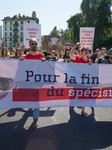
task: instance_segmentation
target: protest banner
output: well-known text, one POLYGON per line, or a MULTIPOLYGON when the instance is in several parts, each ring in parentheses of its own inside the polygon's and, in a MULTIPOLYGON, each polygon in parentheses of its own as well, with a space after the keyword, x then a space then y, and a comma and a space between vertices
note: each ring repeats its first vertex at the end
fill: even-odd
POLYGON ((90 49, 92 49, 94 38, 94 36, 95 28, 89 27, 81 27, 80 30, 80 40, 81 48, 84 47, 88 48, 87 47, 90 49))
POLYGON ((25 23, 24 22, 23 27, 24 33, 23 31, 24 36, 22 37, 24 37, 23 41, 24 41, 25 48, 29 48, 29 41, 32 37, 33 38, 37 39, 38 43, 38 48, 42 47, 41 46, 41 25, 39 24, 34 23, 36 24, 33 23, 25 23))
POLYGON ((90 65, 86 64, 76 64, 68 63, 54 62, 48 61, 42 62, 39 60, 23 60, 25 61, 16 60, 0 59, 0 66, 1 70, 0 79, 0 109, 18 108, 36 108, 51 107, 74 106, 78 106, 101 107, 112 107, 112 74, 111 65, 106 64, 94 64, 90 65))

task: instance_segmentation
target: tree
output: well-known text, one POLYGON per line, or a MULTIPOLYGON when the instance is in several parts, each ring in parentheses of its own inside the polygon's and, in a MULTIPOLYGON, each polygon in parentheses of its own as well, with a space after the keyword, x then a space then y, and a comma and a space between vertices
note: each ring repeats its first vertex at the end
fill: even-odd
POLYGON ((52 31, 51 30, 50 36, 60 36, 60 31, 58 30, 57 29, 56 25, 52 31))
POLYGON ((79 41, 79 31, 80 27, 85 26, 85 16, 82 15, 82 13, 79 13, 73 16, 67 21, 69 30, 70 30, 71 38, 71 40, 75 43, 79 41))
POLYGON ((82 13, 77 14, 73 16, 67 21, 68 23, 68 27, 71 32, 71 36, 72 40, 76 43, 79 39, 79 28, 82 27, 95 27, 95 37, 94 46, 96 47, 100 47, 105 45, 102 45, 106 43, 104 42, 108 40, 106 39, 111 39, 112 35, 112 22, 111 9, 110 9, 112 5, 112 0, 82 0, 81 7, 81 9, 82 13))

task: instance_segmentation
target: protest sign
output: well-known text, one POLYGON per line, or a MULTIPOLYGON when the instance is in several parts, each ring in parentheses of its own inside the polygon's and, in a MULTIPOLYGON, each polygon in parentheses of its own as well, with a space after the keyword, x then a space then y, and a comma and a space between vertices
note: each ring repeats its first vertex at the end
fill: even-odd
POLYGON ((88 48, 87 47, 90 49, 92 49, 94 39, 94 35, 95 29, 91 27, 81 27, 80 30, 80 38, 81 48, 84 47, 88 48))
POLYGON ((112 74, 111 65, 105 64, 94 64, 90 65, 86 64, 77 64, 67 63, 55 62, 47 61, 43 62, 39 60, 26 60, 22 61, 16 60, 6 60, 0 59, 0 66, 1 70, 0 79, 0 109, 18 108, 34 108, 53 107, 74 106, 105 107, 112 107, 112 74))
POLYGON ((33 24, 35 23, 24 23, 23 27, 24 33, 24 42, 25 48, 29 48, 29 41, 32 37, 33 38, 37 39, 38 43, 38 48, 41 47, 41 25, 39 24, 35 24, 37 23, 33 24))

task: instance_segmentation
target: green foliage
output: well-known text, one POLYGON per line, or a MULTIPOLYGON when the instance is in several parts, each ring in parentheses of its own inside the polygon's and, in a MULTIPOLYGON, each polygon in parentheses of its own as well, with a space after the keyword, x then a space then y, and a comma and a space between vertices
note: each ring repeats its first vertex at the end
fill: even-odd
POLYGON ((57 29, 56 25, 49 35, 52 36, 60 36, 60 31, 58 30, 57 29))
POLYGON ((85 17, 86 16, 84 16, 80 13, 77 14, 73 16, 67 21, 68 23, 68 28, 70 29, 71 35, 71 40, 75 43, 79 41, 79 31, 80 27, 85 26, 85 20, 86 22, 85 17))
POLYGON ((78 40, 79 42, 79 31, 80 27, 95 27, 95 36, 94 47, 100 47, 106 45, 107 47, 112 46, 112 42, 108 42, 108 40, 112 38, 112 19, 111 9, 110 9, 112 5, 112 0, 83 0, 81 4, 81 9, 82 13, 77 14, 71 17, 67 22, 68 22, 68 26, 71 36, 71 38, 74 42, 75 44, 78 40), (106 43, 107 41, 107 45, 106 43))

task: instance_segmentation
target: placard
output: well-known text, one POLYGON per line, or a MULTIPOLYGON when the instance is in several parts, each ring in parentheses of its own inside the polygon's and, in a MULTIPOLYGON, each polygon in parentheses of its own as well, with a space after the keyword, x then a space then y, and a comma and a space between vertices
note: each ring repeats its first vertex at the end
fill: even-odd
POLYGON ((94 40, 94 36, 95 28, 91 27, 81 27, 80 30, 80 40, 81 48, 84 47, 88 48, 87 47, 90 49, 92 49, 93 44, 94 40))
POLYGON ((37 39, 38 43, 38 46, 36 47, 40 48, 41 46, 41 25, 40 24, 32 23, 24 23, 23 27, 24 33, 24 41, 23 39, 25 47, 25 48, 29 48, 29 41, 32 37, 33 38, 37 39))

